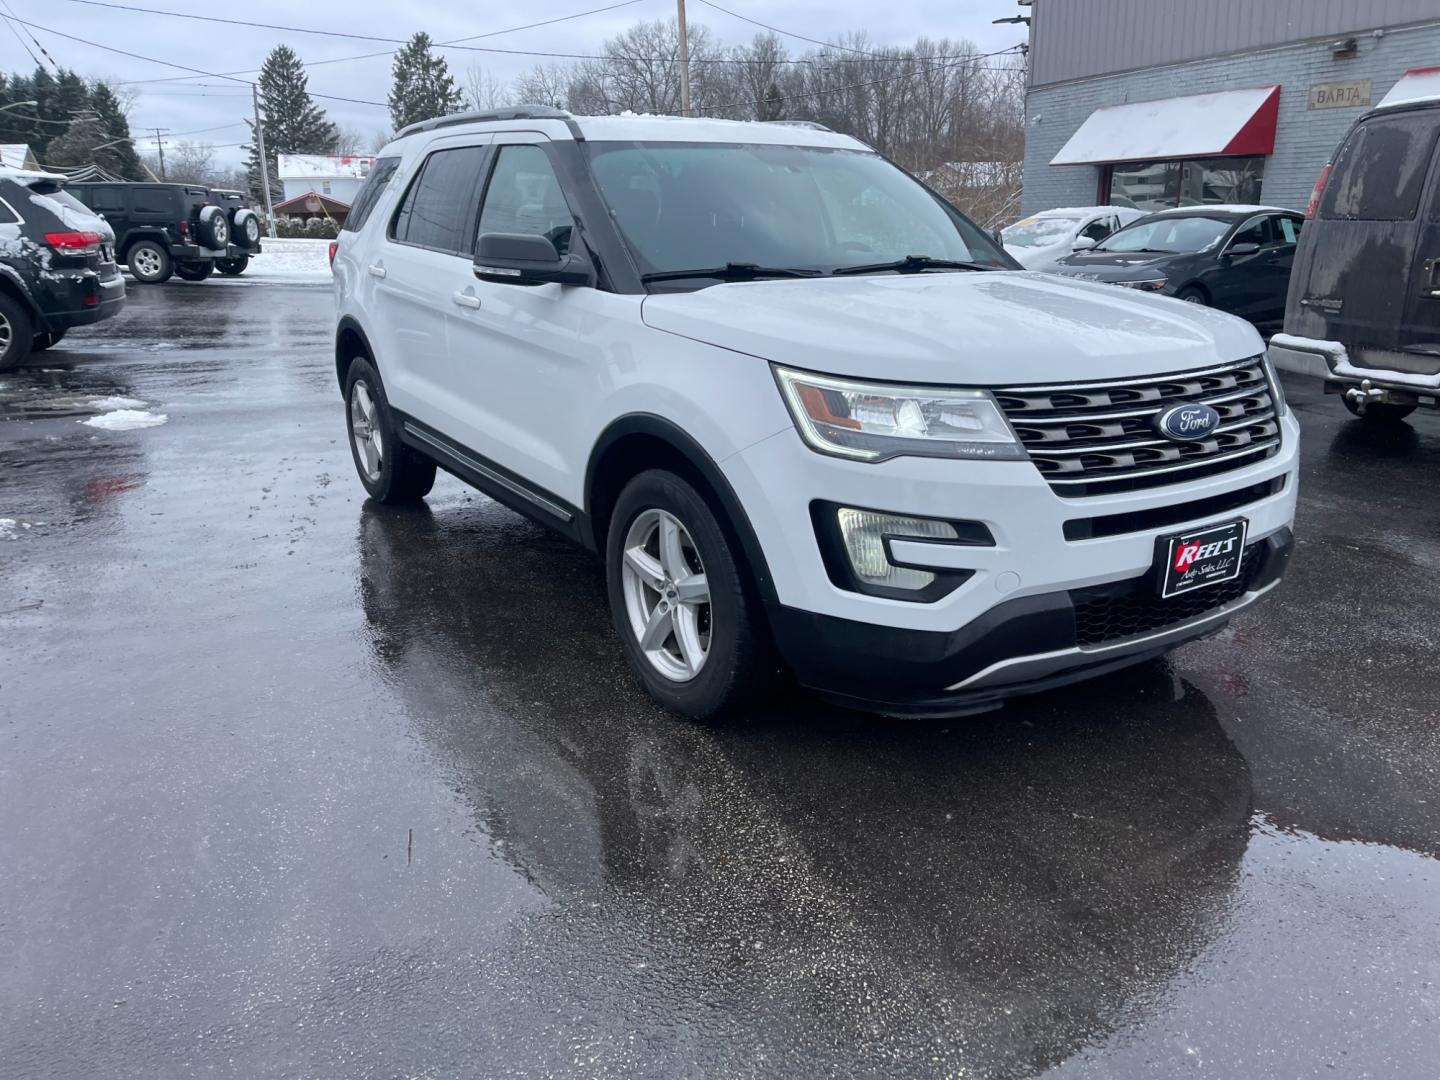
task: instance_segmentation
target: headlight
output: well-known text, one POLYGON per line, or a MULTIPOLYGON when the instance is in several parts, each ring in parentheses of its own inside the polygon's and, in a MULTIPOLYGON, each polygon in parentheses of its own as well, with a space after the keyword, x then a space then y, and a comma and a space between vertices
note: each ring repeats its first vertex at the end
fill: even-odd
POLYGON ((1027 456, 994 400, 984 391, 868 383, 775 367, 775 375, 802 438, 817 452, 871 462, 902 456, 915 456, 991 460, 1024 460, 1027 456))
POLYGON ((1167 284, 1167 278, 1163 277, 1149 279, 1118 281, 1113 283, 1129 288, 1150 292, 1161 292, 1167 284))

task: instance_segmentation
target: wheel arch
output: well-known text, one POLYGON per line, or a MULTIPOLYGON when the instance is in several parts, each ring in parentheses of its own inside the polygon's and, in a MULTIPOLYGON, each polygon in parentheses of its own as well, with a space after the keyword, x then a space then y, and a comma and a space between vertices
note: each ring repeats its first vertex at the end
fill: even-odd
POLYGON ((719 513, 722 527, 746 561, 751 582, 767 606, 776 601, 776 592, 761 545, 736 494, 716 462, 694 438, 673 422, 653 414, 629 414, 612 422, 597 440, 587 464, 584 488, 584 519, 588 535, 588 545, 603 553, 611 515, 621 490, 630 479, 649 468, 668 468, 690 481, 719 513))
POLYGON ((20 274, 11 266, 0 263, 0 290, 20 303, 35 322, 37 329, 45 327, 47 322, 37 302, 20 274))
POLYGON ((352 316, 341 317, 337 327, 335 342, 335 360, 337 380, 340 387, 343 391, 350 366, 354 359, 363 356, 378 372, 379 368, 374 352, 362 327, 352 316))
POLYGON ((1174 291, 1177 299, 1181 293, 1189 291, 1198 292, 1203 298, 1206 306, 1213 306, 1213 294, 1209 287, 1199 278, 1191 278, 1174 291))

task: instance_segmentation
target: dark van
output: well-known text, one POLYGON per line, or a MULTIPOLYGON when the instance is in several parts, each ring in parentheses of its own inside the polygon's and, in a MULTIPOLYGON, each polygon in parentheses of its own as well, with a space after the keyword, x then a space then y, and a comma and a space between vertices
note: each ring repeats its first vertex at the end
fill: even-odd
POLYGON ((1440 98, 1376 108, 1358 119, 1321 175, 1306 213, 1311 220, 1301 234, 1288 289, 1284 332, 1272 338, 1269 355, 1277 367, 1324 380, 1327 392, 1339 394, 1349 411, 1371 422, 1395 422, 1420 408, 1440 406, 1440 169, 1436 155, 1440 124, 1440 98))

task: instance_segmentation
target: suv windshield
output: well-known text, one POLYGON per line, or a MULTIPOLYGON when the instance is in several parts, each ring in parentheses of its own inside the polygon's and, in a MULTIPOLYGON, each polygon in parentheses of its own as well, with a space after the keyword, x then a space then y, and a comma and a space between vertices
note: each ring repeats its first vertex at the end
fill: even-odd
MULTIPOLYGON (((891 269, 877 264, 902 263, 911 255, 952 263, 979 263, 985 268, 1014 269, 1014 264, 980 229, 889 162, 872 152, 816 147, 749 144, 599 142, 586 144, 600 190, 644 275, 736 265, 826 273, 849 267, 891 269)), ((918 263, 905 263, 903 270, 931 269, 918 263)))
POLYGON ((1081 220, 1077 217, 1045 217, 1034 218, 1019 222, 1003 230, 1002 235, 1006 247, 1041 247, 1059 244, 1069 237, 1081 220))
POLYGON ((1211 217, 1166 214, 1140 221, 1116 232, 1092 249, 1098 251, 1131 252, 1147 251, 1173 253, 1192 253, 1204 250, 1221 239, 1231 226, 1232 222, 1211 217))

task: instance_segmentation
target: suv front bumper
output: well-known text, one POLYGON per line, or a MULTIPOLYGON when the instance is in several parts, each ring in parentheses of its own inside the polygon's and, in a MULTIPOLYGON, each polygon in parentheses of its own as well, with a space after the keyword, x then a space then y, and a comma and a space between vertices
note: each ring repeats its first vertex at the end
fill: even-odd
POLYGON ((1087 677, 1161 654, 1184 641, 1211 634, 1277 584, 1289 555, 1297 489, 1299 427, 1292 413, 1280 417, 1281 444, 1272 457, 1216 476, 1117 494, 1072 499, 1056 494, 1032 462, 962 462, 908 457, 871 465, 818 454, 806 447, 793 428, 758 442, 721 463, 764 553, 773 592, 765 598, 778 649, 803 684, 822 693, 891 714, 953 715, 988 708, 1007 697, 1087 677), (928 603, 867 594, 838 582, 827 568, 812 510, 816 503, 984 526, 994 544, 949 544, 890 538, 887 553, 895 564, 964 574, 959 584, 928 603), (1241 517, 1249 522, 1242 580, 1160 602, 1153 581, 1157 538, 1241 517))

